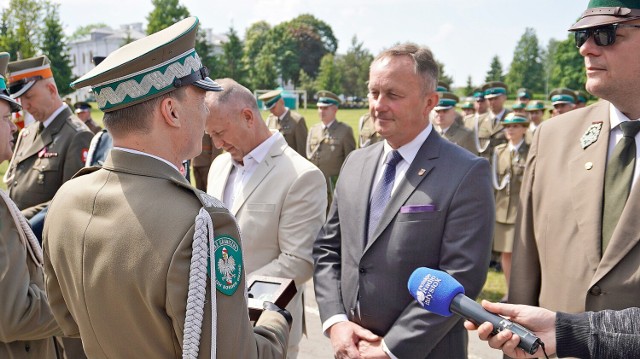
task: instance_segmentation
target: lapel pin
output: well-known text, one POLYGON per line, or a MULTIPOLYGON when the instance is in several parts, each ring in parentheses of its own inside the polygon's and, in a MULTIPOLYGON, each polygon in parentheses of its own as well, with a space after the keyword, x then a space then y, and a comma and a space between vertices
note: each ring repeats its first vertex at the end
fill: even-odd
POLYGON ((591 170, 593 167, 593 163, 591 162, 586 162, 584 166, 585 169, 587 170, 591 170))
POLYGON ((423 176, 426 172, 426 170, 424 169, 420 169, 418 173, 419 176, 423 176))
POLYGON ((581 138, 580 142, 583 149, 585 149, 592 144, 597 141, 602 128, 603 122, 593 122, 581 138))

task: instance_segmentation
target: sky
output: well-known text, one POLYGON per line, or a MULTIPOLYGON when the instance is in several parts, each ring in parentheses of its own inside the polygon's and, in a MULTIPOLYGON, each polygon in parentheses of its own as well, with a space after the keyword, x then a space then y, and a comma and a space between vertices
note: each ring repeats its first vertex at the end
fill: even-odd
MULTIPOLYGON (((574 23, 587 6, 588 0, 531 0, 527 1, 497 0, 327 0, 320 1, 287 0, 180 0, 181 4, 187 7, 191 14, 199 17, 203 27, 212 28, 215 33, 225 33, 232 25, 241 37, 248 26, 257 21, 264 20, 273 25, 289 20, 300 14, 309 13, 331 25, 339 44, 338 53, 344 54, 350 46, 354 35, 374 55, 395 43, 409 41, 428 46, 438 60, 445 64, 445 73, 454 78, 454 86, 465 86, 468 76, 472 77, 474 85, 480 85, 484 80, 493 56, 498 55, 506 72, 510 63, 517 43, 527 27, 534 28, 543 49, 551 38, 563 40, 568 36, 567 28, 574 23)), ((52 0, 60 5, 60 16, 66 32, 70 35, 77 27, 94 23, 104 23, 115 28, 123 24, 142 22, 146 25, 146 18, 153 8, 150 0, 52 0)), ((0 7, 6 8, 10 0, 0 0, 0 7)))

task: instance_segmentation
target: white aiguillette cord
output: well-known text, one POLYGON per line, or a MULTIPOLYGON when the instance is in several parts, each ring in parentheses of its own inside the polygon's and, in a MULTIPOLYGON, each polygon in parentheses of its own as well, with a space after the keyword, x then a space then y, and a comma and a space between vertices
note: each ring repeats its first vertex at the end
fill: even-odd
POLYGON ((19 225, 21 230, 18 230, 19 236, 22 242, 26 247, 29 254, 38 267, 43 267, 43 255, 41 247, 36 237, 24 216, 15 204, 4 191, 0 190, 0 197, 6 202, 15 223, 19 225))
POLYGON ((195 220, 195 228, 192 247, 192 253, 189 276, 189 282, 183 339, 183 358, 196 359, 198 355, 204 317, 204 307, 206 299, 207 262, 211 257, 211 316, 211 359, 216 358, 217 318, 217 311, 215 277, 215 250, 213 241, 214 235, 214 228, 211 217, 203 206, 195 220))

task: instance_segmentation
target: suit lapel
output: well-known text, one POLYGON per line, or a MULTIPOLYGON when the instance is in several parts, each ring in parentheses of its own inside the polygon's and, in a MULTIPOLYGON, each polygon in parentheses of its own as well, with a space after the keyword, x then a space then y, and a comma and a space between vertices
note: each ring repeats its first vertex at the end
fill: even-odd
POLYGON ((220 185, 213 185, 208 184, 208 188, 211 188, 211 193, 208 193, 222 202, 224 201, 224 190, 227 184, 231 171, 233 167, 231 155, 227 153, 221 156, 225 156, 225 161, 222 163, 221 168, 211 179, 213 183, 219 183, 220 185))
MULTIPOLYGON (((608 111, 608 106, 603 106, 594 112, 593 117, 604 122, 596 142, 584 149, 581 148, 580 138, 575 139, 571 145, 577 147, 577 154, 569 160, 569 172, 573 187, 571 192, 571 196, 576 219, 581 233, 585 234, 583 238, 574 238, 583 242, 589 262, 594 269, 598 267, 600 260, 601 244, 602 200, 604 184, 604 175, 606 167, 610 127, 608 111)), ((576 132, 580 137, 591 124, 585 124, 585 128, 576 128, 576 132)))
POLYGON ((360 238, 359 244, 361 247, 361 251, 364 251, 365 238, 367 237, 367 229, 369 204, 373 188, 374 179, 376 175, 376 171, 380 158, 383 154, 383 141, 382 141, 370 146, 370 150, 362 163, 362 166, 359 179, 367 179, 362 184, 366 190, 363 196, 356 196, 356 202, 354 217, 355 218, 361 219, 358 229, 359 232, 356 238, 360 238))
POLYGON ((268 154, 258 166, 247 182, 246 186, 239 191, 236 191, 237 195, 233 202, 231 213, 235 216, 252 193, 268 174, 275 166, 277 162, 277 157, 281 155, 287 146, 286 141, 281 137, 271 147, 268 154))
POLYGON ((404 177, 398 185, 382 215, 380 223, 374 232, 373 237, 369 239, 365 251, 375 242, 394 219, 402 206, 425 178, 429 175, 436 163, 435 159, 439 157, 440 146, 443 140, 435 131, 432 131, 422 145, 417 154, 414 160, 406 172, 404 177))
MULTIPOLYGON (((31 144, 27 150, 23 153, 20 160, 28 158, 38 153, 45 147, 51 145, 55 136, 61 129, 67 118, 71 116, 70 109, 66 108, 59 114, 58 114, 48 127, 44 129, 40 135, 37 134, 38 123, 33 128, 33 133, 29 133, 28 136, 31 144)), ((58 151, 55 148, 53 152, 58 151)))

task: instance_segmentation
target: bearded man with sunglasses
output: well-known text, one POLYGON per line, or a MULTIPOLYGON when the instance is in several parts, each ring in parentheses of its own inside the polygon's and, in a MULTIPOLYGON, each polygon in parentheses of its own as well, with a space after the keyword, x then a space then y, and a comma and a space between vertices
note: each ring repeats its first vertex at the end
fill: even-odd
POLYGON ((640 0, 592 0, 578 22, 568 30, 574 33, 579 52, 584 58, 587 78, 586 90, 602 100, 591 106, 566 113, 543 123, 536 131, 530 149, 521 195, 521 205, 516 234, 509 291, 509 302, 544 307, 555 311, 576 312, 640 307, 640 221, 637 217, 640 207, 640 185, 638 181, 640 108, 640 0))

